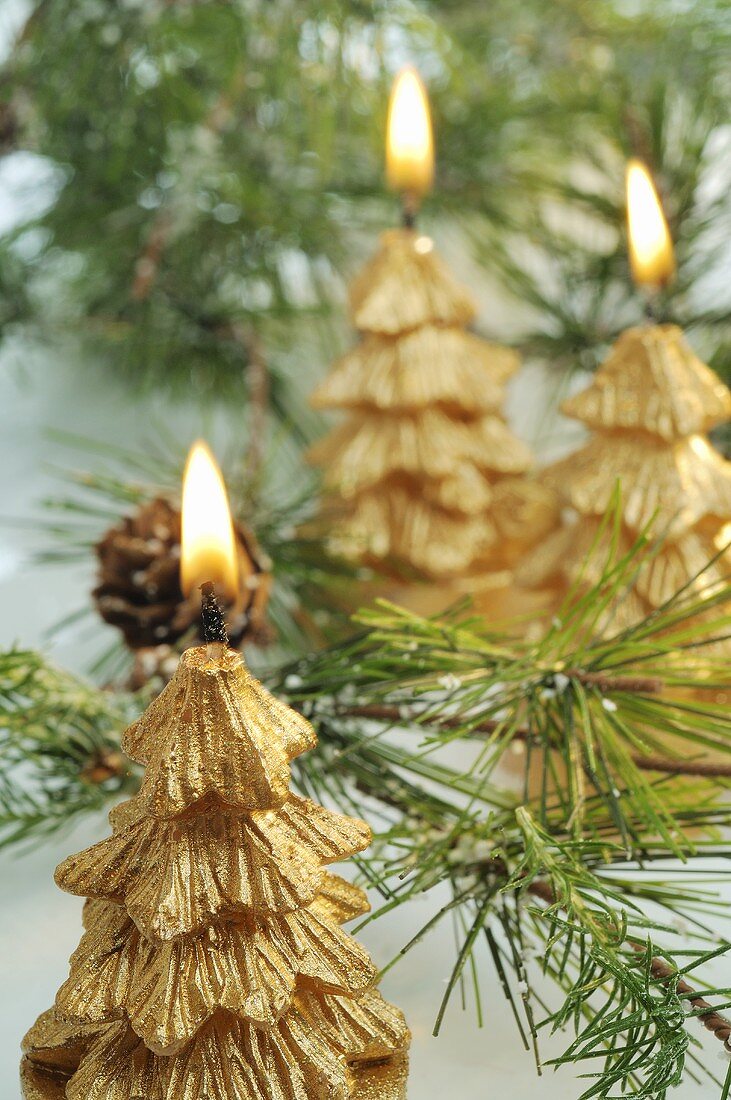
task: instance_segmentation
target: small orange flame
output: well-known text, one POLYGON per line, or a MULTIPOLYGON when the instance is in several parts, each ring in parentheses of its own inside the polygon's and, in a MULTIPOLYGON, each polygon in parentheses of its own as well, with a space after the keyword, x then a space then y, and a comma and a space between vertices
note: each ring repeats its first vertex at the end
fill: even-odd
POLYGON ((423 83, 417 71, 412 67, 405 67, 398 75, 392 88, 388 113, 386 160, 388 185, 395 191, 421 198, 431 189, 434 175, 434 145, 428 97, 423 83))
POLYGON ((238 561, 232 520, 224 481, 215 459, 205 443, 199 439, 190 449, 183 478, 181 556, 181 587, 186 597, 205 581, 213 581, 225 597, 234 600, 238 592, 238 561))
POLYGON ((673 247, 668 227, 658 195, 649 172, 645 165, 637 159, 631 159, 627 164, 626 181, 628 231, 631 271, 636 285, 659 289, 668 284, 675 274, 675 261, 673 247))

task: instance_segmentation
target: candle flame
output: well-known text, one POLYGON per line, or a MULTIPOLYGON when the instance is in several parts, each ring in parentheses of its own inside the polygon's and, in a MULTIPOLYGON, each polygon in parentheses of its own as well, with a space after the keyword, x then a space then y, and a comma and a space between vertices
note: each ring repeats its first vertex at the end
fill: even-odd
POLYGON ((675 272, 675 262, 672 242, 667 224, 658 195, 649 172, 645 165, 637 159, 631 159, 627 164, 626 182, 628 231, 631 268, 635 284, 658 289, 670 282, 675 272))
POLYGON ((388 183, 393 190, 421 198, 431 189, 434 175, 434 148, 432 128, 427 92, 417 70, 409 66, 401 70, 394 83, 391 94, 388 113, 386 158, 388 183))
POLYGON ((199 439, 191 448, 187 459, 183 481, 182 503, 181 570, 181 588, 186 597, 205 581, 213 581, 227 598, 235 600, 238 590, 238 559, 232 520, 224 481, 215 459, 205 443, 199 439))

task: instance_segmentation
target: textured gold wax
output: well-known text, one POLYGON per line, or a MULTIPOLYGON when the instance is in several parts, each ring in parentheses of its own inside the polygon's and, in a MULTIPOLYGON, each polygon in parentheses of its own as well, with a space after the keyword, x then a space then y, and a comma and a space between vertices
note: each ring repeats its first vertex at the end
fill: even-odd
POLYGON ((704 568, 729 540, 727 526, 731 518, 731 464, 714 449, 704 432, 731 417, 731 392, 692 351, 677 325, 646 325, 630 329, 620 337, 587 389, 563 402, 563 411, 595 430, 586 445, 543 471, 543 482, 557 491, 571 511, 565 524, 524 557, 517 570, 518 581, 528 587, 554 586, 559 596, 579 579, 585 586, 598 580, 610 555, 618 562, 648 525, 653 535, 665 541, 639 571, 628 594, 611 611, 611 628, 633 624, 664 603, 685 585, 702 595, 731 571, 731 555, 724 553, 709 570, 704 568), (600 534, 602 516, 609 510, 618 480, 621 487, 621 528, 616 541, 610 529, 600 534))
POLYGON ((187 650, 171 683, 123 737, 124 749, 147 767, 141 794, 111 812, 112 836, 60 865, 56 880, 63 889, 86 896, 83 935, 53 1009, 42 1016, 26 1037, 21 1075, 24 1100, 368 1100, 405 1097, 408 1032, 401 1013, 377 994, 375 967, 365 951, 343 931, 340 924, 368 910, 364 892, 325 869, 327 864, 366 848, 371 836, 364 823, 332 812, 289 792, 290 760, 315 745, 314 732, 307 721, 272 697, 247 671, 239 654, 218 645, 187 650))
MULTIPOLYGON (((434 579, 455 577, 478 565, 503 568, 501 533, 492 516, 495 488, 508 478, 520 483, 532 460, 529 449, 510 432, 501 412, 506 383, 519 364, 513 351, 487 343, 463 329, 475 319, 476 309, 469 293, 455 280, 427 238, 411 230, 395 230, 382 235, 381 247, 351 287, 351 312, 362 341, 340 360, 311 398, 316 407, 346 411, 345 421, 311 449, 309 459, 323 468, 326 489, 337 513, 330 541, 335 552, 374 564, 404 565, 434 579)), ((543 531, 531 526, 532 514, 524 509, 521 514, 528 525, 520 531, 521 546, 532 545, 543 531)))

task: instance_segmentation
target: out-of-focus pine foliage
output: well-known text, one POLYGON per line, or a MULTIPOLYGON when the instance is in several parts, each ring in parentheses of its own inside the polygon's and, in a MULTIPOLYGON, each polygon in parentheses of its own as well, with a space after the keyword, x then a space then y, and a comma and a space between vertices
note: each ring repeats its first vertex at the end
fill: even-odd
POLYGON ((630 152, 644 156, 657 174, 679 250, 679 280, 664 309, 688 327, 700 351, 727 375, 731 365, 728 280, 722 269, 731 216, 726 118, 731 80, 727 62, 731 28, 727 3, 641 0, 491 0, 340 0, 39 0, 1 76, 8 149, 30 150, 44 158, 52 196, 43 214, 7 233, 0 247, 1 323, 6 333, 23 328, 37 334, 70 323, 91 341, 98 361, 136 381, 209 389, 243 385, 252 348, 263 347, 271 371, 273 412, 307 430, 302 397, 334 351, 343 317, 341 277, 372 247, 376 229, 394 220, 395 202, 384 194, 382 172, 385 105, 392 74, 405 59, 420 65, 432 94, 439 159, 437 187, 424 213, 424 224, 439 236, 451 226, 487 272, 501 304, 482 321, 497 336, 507 313, 512 337, 527 350, 561 364, 593 364, 620 327, 641 317, 641 301, 630 288, 623 231, 623 161, 630 152))

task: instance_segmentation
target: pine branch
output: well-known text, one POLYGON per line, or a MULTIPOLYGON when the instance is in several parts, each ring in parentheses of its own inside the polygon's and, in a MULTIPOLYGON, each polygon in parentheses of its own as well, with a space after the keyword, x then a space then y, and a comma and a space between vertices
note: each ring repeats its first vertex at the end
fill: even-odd
MULTIPOLYGON (((530 835, 534 847, 533 851, 527 849, 524 863, 518 865, 506 887, 523 890, 543 901, 550 911, 565 910, 573 917, 579 915, 577 910, 584 905, 579 894, 566 887, 567 879, 562 867, 549 853, 551 840, 547 835, 543 835, 539 861, 543 872, 549 872, 550 877, 546 879, 526 878, 526 863, 536 859, 535 845, 540 834, 524 810, 518 810, 518 818, 524 832, 530 835), (559 894, 554 884, 557 880, 563 884, 559 894)), ((730 1050, 731 1022, 705 1000, 703 996, 685 981, 674 968, 658 956, 649 956, 649 969, 654 980, 665 983, 673 983, 674 992, 689 1000, 705 1027, 730 1050)), ((644 958, 648 949, 647 941, 633 939, 629 934, 626 939, 632 949, 644 958)), ((602 934, 605 930, 591 919, 584 919, 584 926, 602 934)), ((584 868, 577 868, 580 875, 584 868)))
POLYGON ((687 999, 696 1011, 703 1026, 709 1031, 731 1051, 731 1022, 716 1009, 690 985, 683 979, 678 979, 678 972, 661 959, 654 957, 651 961, 651 970, 654 978, 672 983, 676 993, 687 999))
POLYGON ((625 839, 628 852, 634 847, 629 818, 639 814, 649 831, 660 831, 673 851, 675 828, 665 792, 661 798, 646 773, 693 775, 721 782, 729 776, 729 717, 723 706, 713 703, 711 691, 725 689, 722 664, 702 652, 729 629, 723 611, 715 622, 708 619, 731 598, 731 586, 722 586, 707 600, 683 593, 646 621, 612 638, 596 639, 585 633, 601 612, 607 590, 618 593, 634 579, 640 549, 564 616, 564 623, 539 643, 497 642, 483 627, 468 622, 426 621, 385 604, 362 617, 371 630, 363 640, 294 669, 295 693, 302 705, 322 693, 317 706, 345 728, 359 717, 396 729, 410 729, 422 735, 419 757, 436 755, 456 738, 484 742, 475 767, 489 779, 510 744, 525 744, 527 762, 540 761, 542 790, 563 802, 577 835, 581 835, 586 793, 595 789, 625 839), (557 781, 556 760, 568 771, 568 781, 557 781), (711 751, 714 759, 698 759, 698 754, 711 751), (687 698, 694 688, 703 698, 687 698))
POLYGON ((131 700, 108 695, 51 666, 33 651, 13 650, 0 654, 0 845, 9 845, 64 828, 77 818, 106 807, 110 799, 136 787, 136 775, 130 762, 119 753, 119 728, 132 718, 133 708, 131 700))
MULTIPOLYGON (((633 754, 631 758, 634 765, 641 770, 664 773, 680 776, 705 776, 711 778, 731 778, 731 763, 679 759, 657 756, 645 756, 633 754)), ((419 713, 409 713, 402 707, 378 705, 362 705, 340 708, 339 715, 345 718, 363 718, 384 722, 396 726, 402 725, 417 726, 421 724, 419 713)), ((602 694, 607 698, 613 690, 645 693, 648 689, 643 684, 658 684, 655 680, 649 681, 621 679, 601 678, 602 694)), ((492 735, 501 730, 504 724, 502 720, 492 719, 473 726, 470 732, 475 735, 485 734, 492 735)), ((434 724, 445 730, 461 730, 465 720, 442 715, 434 724)), ((512 730, 512 739, 519 741, 541 744, 530 729, 518 727, 512 730)), ((580 674, 573 670, 569 678, 582 682, 580 674)))
MULTIPOLYGON (((573 1020, 578 1035, 559 1062, 601 1057, 605 1064, 585 1096, 607 1097, 631 1085, 635 1096, 659 1098, 690 1069, 694 1055, 684 1028, 688 1019, 702 1015, 723 1042, 728 1036, 722 1008, 711 1007, 712 995, 691 984, 678 951, 656 941, 676 932, 668 922, 644 916, 646 907, 660 907, 672 920, 684 913, 699 936, 724 910, 719 898, 693 890, 696 857, 729 855, 718 836, 731 822, 726 794, 729 771, 729 717, 725 706, 713 702, 713 691, 728 691, 727 669, 713 654, 713 641, 727 636, 731 585, 720 585, 706 601, 683 592, 644 622, 613 637, 596 639, 592 628, 609 594, 619 600, 641 566, 642 545, 618 566, 609 565, 598 585, 569 608, 544 642, 525 644, 491 633, 484 623, 458 615, 429 621, 384 603, 359 616, 367 631, 348 644, 293 666, 279 685, 315 720, 322 739, 320 766, 307 775, 310 785, 340 799, 348 784, 394 811, 391 825, 369 866, 386 899, 377 916, 447 883, 454 898, 425 924, 417 940, 450 912, 458 912, 464 931, 447 995, 474 964, 479 931, 487 933, 494 959, 497 930, 508 936, 507 959, 523 960, 528 931, 522 906, 501 917, 502 896, 537 897, 546 906, 538 914, 527 908, 538 956, 566 999, 554 1010, 545 1009, 545 1023, 558 1028, 573 1020), (512 807, 494 783, 496 769, 513 743, 525 746, 522 788, 512 807), (688 867, 667 890, 647 878, 652 864, 679 855, 688 867), (472 761, 461 771, 449 766, 443 754, 455 740, 473 746, 472 761), (532 850, 519 823, 528 814, 545 841, 532 850), (715 758, 688 759, 710 749, 715 758), (608 988, 604 1007, 596 1000, 608 988)), ((526 968, 516 962, 517 981, 526 983, 526 968)), ((725 944, 702 957, 708 965, 725 944)))

